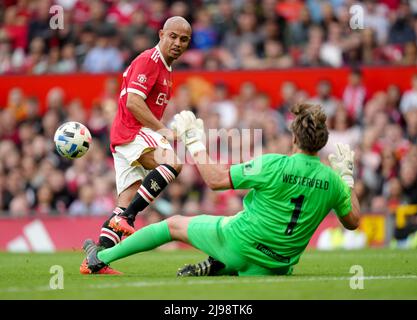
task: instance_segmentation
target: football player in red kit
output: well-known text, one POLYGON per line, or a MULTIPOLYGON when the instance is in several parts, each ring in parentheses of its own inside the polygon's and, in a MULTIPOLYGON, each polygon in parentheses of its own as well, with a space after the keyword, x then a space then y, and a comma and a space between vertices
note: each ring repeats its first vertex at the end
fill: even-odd
MULTIPOLYGON (((103 224, 99 238, 98 245, 104 248, 109 248, 119 243, 123 235, 128 236, 135 232, 134 221, 137 214, 145 209, 164 189, 171 182, 177 177, 181 170, 181 166, 169 142, 161 133, 173 137, 173 133, 160 121, 171 95, 172 85, 172 69, 171 64, 183 54, 190 44, 192 30, 190 24, 183 18, 179 16, 168 18, 159 34, 160 41, 156 46, 143 52, 135 58, 131 64, 124 72, 117 113, 113 122, 110 135, 110 146, 114 159, 117 192, 118 196, 117 203, 112 215, 103 224)), ((84 259, 79 271, 84 274, 90 272, 84 259)), ((100 273, 117 274, 116 270, 107 267, 102 269, 100 273)))

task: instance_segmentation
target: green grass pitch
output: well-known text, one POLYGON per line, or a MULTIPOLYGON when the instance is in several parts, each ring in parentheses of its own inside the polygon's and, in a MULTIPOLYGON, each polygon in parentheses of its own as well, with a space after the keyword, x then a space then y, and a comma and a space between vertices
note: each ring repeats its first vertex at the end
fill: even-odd
POLYGON ((50 254, 22 254, 0 253, 0 299, 154 299, 158 300, 181 299, 189 300, 212 299, 338 299, 417 299, 417 250, 366 249, 357 251, 338 251, 326 252, 309 250, 303 255, 292 276, 270 277, 221 277, 177 278, 175 274, 178 267, 188 262, 196 262, 206 256, 194 250, 168 251, 154 251, 135 255, 112 264, 114 268, 124 272, 124 276, 79 275, 78 269, 83 256, 81 252, 65 252, 50 254), (60 290, 52 290, 49 285, 51 277, 50 268, 54 265, 61 265, 64 271, 64 288, 60 290), (363 267, 363 289, 351 289, 351 268, 354 264, 363 267))

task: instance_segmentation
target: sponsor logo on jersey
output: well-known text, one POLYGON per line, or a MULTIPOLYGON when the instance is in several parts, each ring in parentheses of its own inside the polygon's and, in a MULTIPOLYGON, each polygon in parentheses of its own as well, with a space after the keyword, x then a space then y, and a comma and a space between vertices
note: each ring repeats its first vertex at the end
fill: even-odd
POLYGON ((168 103, 167 96, 165 93, 159 93, 158 97, 157 98, 155 103, 158 105, 162 106, 163 105, 168 103))
POLYGON ((277 253, 273 250, 265 245, 258 243, 256 247, 256 249, 260 251, 266 255, 277 261, 288 264, 290 261, 290 257, 288 257, 281 255, 277 253))

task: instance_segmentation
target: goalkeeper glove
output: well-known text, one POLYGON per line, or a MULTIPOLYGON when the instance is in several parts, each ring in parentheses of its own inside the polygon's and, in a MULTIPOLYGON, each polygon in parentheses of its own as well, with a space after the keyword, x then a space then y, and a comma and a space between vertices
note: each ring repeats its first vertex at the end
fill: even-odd
POLYGON ((202 119, 196 119, 195 115, 190 111, 182 111, 182 112, 174 116, 174 121, 172 125, 172 130, 176 131, 177 135, 183 142, 192 156, 193 156, 200 151, 207 150, 204 144, 202 141, 204 137, 204 124, 202 119))
POLYGON ((337 172, 350 188, 353 188, 354 184, 353 172, 354 166, 354 151, 350 151, 350 146, 346 144, 336 143, 336 150, 337 148, 336 154, 330 154, 328 158, 330 162, 332 168, 337 172))

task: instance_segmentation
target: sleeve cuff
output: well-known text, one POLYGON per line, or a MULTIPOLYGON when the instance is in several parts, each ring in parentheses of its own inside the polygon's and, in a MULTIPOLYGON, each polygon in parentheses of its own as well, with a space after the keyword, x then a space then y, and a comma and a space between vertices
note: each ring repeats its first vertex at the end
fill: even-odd
POLYGON ((130 93, 134 93, 139 95, 145 100, 147 99, 147 95, 141 91, 137 89, 131 88, 127 88, 127 92, 130 93))

